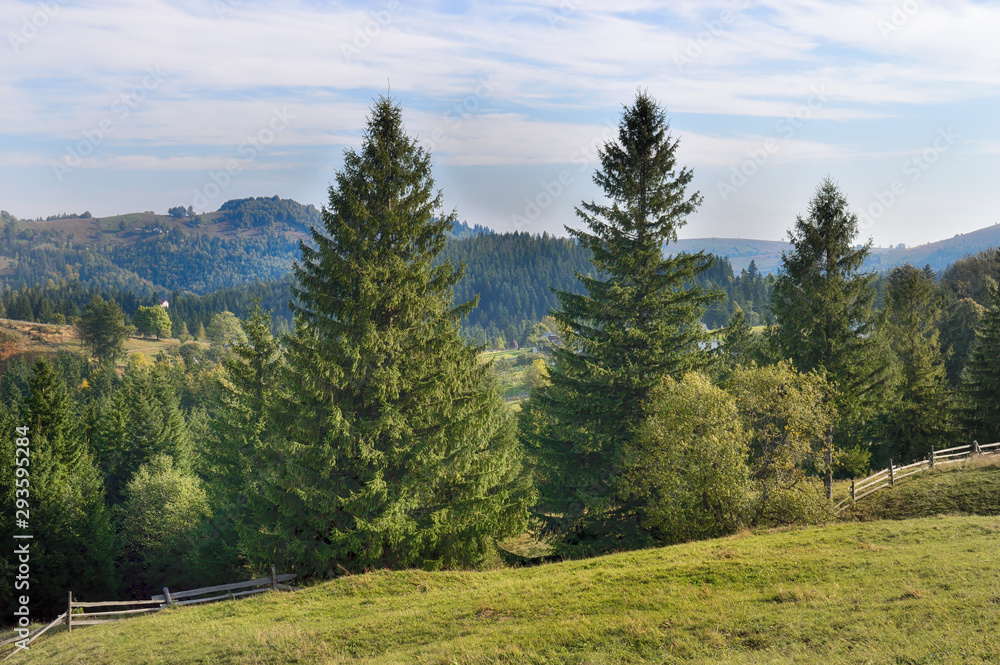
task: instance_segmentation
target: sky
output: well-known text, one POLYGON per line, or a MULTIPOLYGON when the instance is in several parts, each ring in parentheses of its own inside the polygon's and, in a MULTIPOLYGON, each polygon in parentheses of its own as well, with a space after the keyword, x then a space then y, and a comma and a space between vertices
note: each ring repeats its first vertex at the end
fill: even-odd
POLYGON ((932 242, 1000 222, 993 199, 1000 170, 1000 2, 905 0, 673 0, 522 0, 479 3, 386 1, 374 3, 234 0, 4 0, 0 10, 0 207, 23 219, 86 210, 97 216, 191 205, 196 211, 212 211, 231 198, 275 195, 321 206, 347 149, 358 148, 372 100, 387 93, 402 106, 406 131, 432 152, 436 185, 460 219, 505 231, 564 233, 564 225, 579 227, 575 206, 602 196, 592 181, 601 145, 615 139, 623 108, 645 89, 667 110, 679 165, 692 169, 703 202, 678 235, 783 240, 824 177, 835 180, 859 218, 862 236, 881 246, 932 242))

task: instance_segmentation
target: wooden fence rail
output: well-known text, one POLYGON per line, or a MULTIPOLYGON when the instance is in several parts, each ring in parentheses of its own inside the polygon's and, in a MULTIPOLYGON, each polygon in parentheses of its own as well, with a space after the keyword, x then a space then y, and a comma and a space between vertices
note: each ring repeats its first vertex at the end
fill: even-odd
POLYGON ((927 458, 901 466, 895 466, 891 459, 888 467, 860 480, 852 479, 851 484, 850 495, 834 506, 834 512, 838 514, 857 501, 887 487, 893 486, 903 479, 936 466, 963 461, 976 456, 1000 453, 1000 442, 982 445, 974 440, 971 444, 936 450, 932 447, 927 458))
MULTIPOLYGON (((106 624, 140 614, 157 612, 170 607, 202 603, 229 599, 271 591, 293 591, 297 589, 284 583, 296 578, 295 574, 277 574, 272 564, 270 577, 223 585, 171 592, 165 586, 163 595, 155 595, 149 600, 134 600, 83 602, 73 600, 72 591, 68 592, 67 610, 49 624, 31 633, 25 638, 15 637, 0 643, 0 647, 26 638, 29 643, 54 626, 64 623, 70 633, 75 626, 106 624), (84 608, 117 608, 124 608, 106 611, 89 612, 84 608), (198 597, 227 590, 229 593, 207 597, 198 597), (74 614, 73 609, 83 609, 83 613, 74 614), (247 589, 235 593, 236 589, 247 589), (189 599, 178 601, 179 597, 189 599)), ((20 648, 6 656, 5 660, 20 652, 20 648)))

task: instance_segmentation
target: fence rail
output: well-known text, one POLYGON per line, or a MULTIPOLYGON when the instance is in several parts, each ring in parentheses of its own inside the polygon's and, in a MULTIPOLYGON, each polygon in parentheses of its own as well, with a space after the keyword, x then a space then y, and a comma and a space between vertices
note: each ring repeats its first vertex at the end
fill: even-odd
MULTIPOLYGON (((3 646, 26 639, 25 646, 53 627, 65 623, 68 633, 76 626, 95 625, 111 623, 140 614, 154 613, 170 607, 196 604, 229 599, 271 591, 293 591, 297 589, 284 583, 296 578, 296 574, 277 574, 272 564, 270 577, 223 585, 171 592, 166 586, 162 595, 154 595, 150 600, 74 601, 72 591, 68 592, 67 610, 50 623, 23 638, 15 637, 0 643, 3 646), (101 608, 101 612, 87 612, 86 608, 101 608), (199 597, 224 591, 230 592, 207 597, 199 597), (103 611, 102 608, 135 608, 103 611), (74 609, 82 609, 82 613, 73 614, 74 609), (236 589, 247 589, 237 593, 236 589), (180 598, 189 600, 176 600, 180 598)), ((20 652, 20 647, 7 655, 5 660, 20 652)))
POLYGON ((927 458, 901 466, 895 466, 891 459, 888 467, 860 480, 852 479, 851 484, 850 495, 834 506, 834 513, 839 514, 859 500, 887 487, 891 487, 903 479, 937 466, 964 461, 973 457, 1000 453, 1000 442, 981 445, 976 441, 971 444, 936 450, 932 447, 927 458))

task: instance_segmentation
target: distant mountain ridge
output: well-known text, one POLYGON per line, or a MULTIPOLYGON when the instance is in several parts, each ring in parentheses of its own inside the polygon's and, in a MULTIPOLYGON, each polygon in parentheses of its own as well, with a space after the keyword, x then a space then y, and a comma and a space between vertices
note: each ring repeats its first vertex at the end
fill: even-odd
MULTIPOLYGON (((933 270, 939 271, 967 255, 1000 246, 1000 223, 967 233, 959 234, 947 239, 912 247, 897 247, 893 248, 873 247, 871 255, 865 265, 865 269, 881 271, 907 263, 920 267, 930 265, 933 270)), ((684 252, 693 253, 701 251, 728 258, 734 270, 739 271, 748 267, 751 261, 755 262, 758 269, 764 273, 777 272, 781 265, 781 253, 792 249, 790 242, 741 238, 695 238, 679 240, 667 247, 671 254, 684 252)))

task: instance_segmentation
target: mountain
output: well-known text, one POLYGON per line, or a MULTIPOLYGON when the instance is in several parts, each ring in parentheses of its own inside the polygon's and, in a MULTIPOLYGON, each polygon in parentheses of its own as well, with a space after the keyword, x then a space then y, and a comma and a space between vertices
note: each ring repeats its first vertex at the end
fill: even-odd
MULTIPOLYGON (((865 265, 866 269, 881 271, 907 263, 920 267, 928 264, 936 271, 942 270, 962 257, 993 247, 1000 246, 1000 224, 963 234, 958 234, 949 239, 912 247, 899 246, 891 248, 873 247, 871 256, 865 265)), ((792 250, 789 242, 738 238, 695 238, 678 240, 667 248, 672 253, 701 251, 727 257, 735 271, 747 268, 753 260, 762 273, 776 272, 780 267, 781 252, 792 250)))

